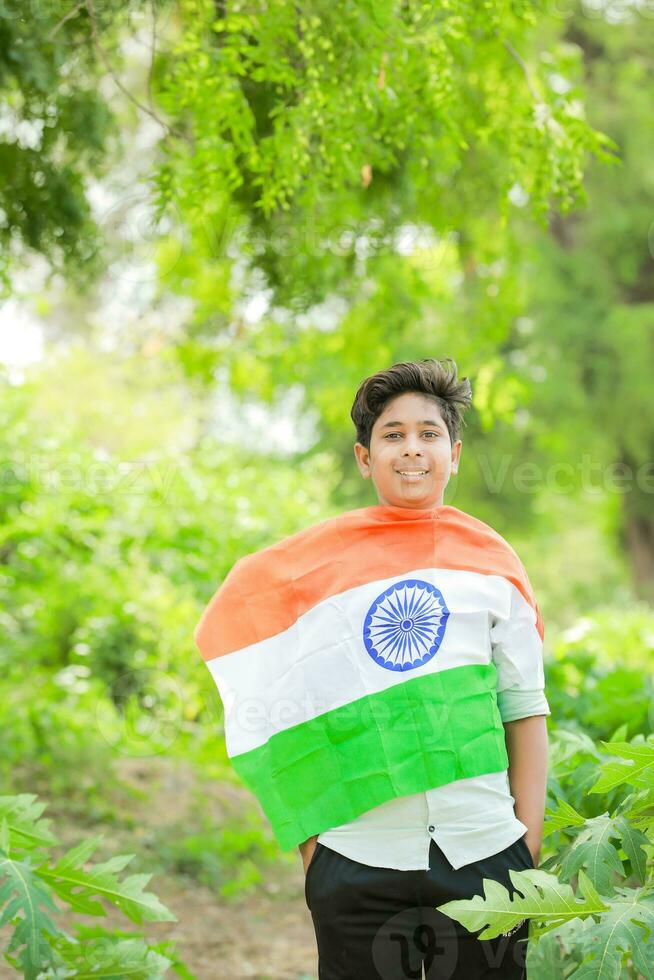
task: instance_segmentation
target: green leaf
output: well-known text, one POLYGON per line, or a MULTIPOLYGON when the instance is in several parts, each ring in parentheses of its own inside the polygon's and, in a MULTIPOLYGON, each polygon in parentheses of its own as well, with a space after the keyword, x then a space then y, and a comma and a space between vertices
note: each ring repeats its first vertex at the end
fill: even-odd
POLYGON ((149 947, 142 937, 119 938, 108 933, 97 938, 86 937, 79 940, 72 937, 56 943, 56 950, 66 967, 74 972, 65 975, 74 976, 76 980, 154 980, 165 977, 173 963, 172 959, 149 947))
POLYGON ((170 958, 172 970, 183 980, 200 980, 178 957, 175 950, 177 944, 175 940, 165 940, 157 944, 151 944, 150 948, 159 952, 170 958))
POLYGON ((636 968, 646 980, 654 980, 654 896, 651 889, 640 889, 636 891, 621 890, 621 896, 612 902, 608 910, 592 930, 583 930, 580 936, 580 943, 584 952, 588 956, 577 970, 572 973, 567 980, 616 980, 624 975, 622 968, 623 953, 629 953, 636 968))
POLYGON ((554 930, 551 930, 539 937, 538 941, 529 943, 527 958, 527 976, 546 979, 555 978, 563 978, 571 964, 579 962, 580 957, 575 961, 570 957, 580 931, 585 925, 594 928, 596 923, 594 917, 590 916, 586 920, 573 919, 554 930))
MULTIPOLYGON (((38 819, 48 804, 44 802, 34 802, 38 797, 34 794, 18 794, 10 796, 0 796, 0 819, 6 818, 9 831, 13 843, 22 847, 34 847, 56 845, 59 841, 46 826, 51 822, 49 818, 38 819)), ((3 847, 6 852, 10 850, 3 847)))
POLYGON ((550 815, 552 819, 545 819, 543 826, 543 838, 554 832, 560 830, 573 826, 583 825, 585 822, 585 818, 563 799, 556 797, 558 803, 556 810, 546 809, 545 813, 546 817, 550 815))
POLYGON ((629 794, 621 803, 619 807, 619 814, 629 819, 631 825, 645 833, 648 838, 654 837, 654 790, 642 790, 635 793, 629 794))
POLYGON ((134 855, 116 855, 86 871, 81 866, 95 849, 102 836, 81 843, 72 849, 53 865, 43 864, 36 869, 36 873, 64 900, 75 910, 86 914, 103 915, 105 910, 95 897, 105 898, 121 909, 133 921, 139 923, 146 921, 177 921, 176 917, 159 899, 154 893, 142 891, 153 874, 134 874, 120 882, 115 873, 120 871, 133 859, 134 855))
POLYGON ((618 727, 610 737, 609 742, 619 741, 627 737, 628 733, 628 723, 623 723, 618 727))
POLYGON ((62 933, 44 909, 59 913, 49 893, 42 885, 28 859, 17 861, 10 859, 5 852, 0 852, 0 927, 18 920, 6 951, 11 952, 23 946, 17 958, 26 980, 33 980, 45 964, 55 964, 55 959, 50 939, 62 933))
POLYGON ((583 901, 578 901, 570 885, 559 880, 556 876, 538 869, 519 871, 510 869, 509 873, 512 883, 521 891, 523 898, 517 892, 511 898, 507 888, 494 879, 483 879, 484 896, 476 896, 468 900, 456 900, 437 906, 439 910, 462 924, 470 931, 475 932, 485 926, 478 938, 485 939, 494 938, 512 929, 526 918, 535 919, 529 934, 536 936, 555 928, 572 919, 606 911, 609 907, 599 896, 592 883, 582 870, 579 874, 579 888, 583 896, 583 901))
POLYGON ((651 845, 649 838, 641 831, 632 825, 626 817, 620 815, 614 819, 614 824, 622 839, 622 846, 631 863, 632 868, 641 883, 645 884, 646 866, 646 855, 644 848, 651 845))
POLYGON ((654 788, 654 747, 651 743, 637 744, 610 742, 600 742, 610 754, 620 756, 625 762, 611 761, 602 764, 602 773, 597 781, 589 791, 593 793, 605 792, 624 783, 628 783, 644 788, 654 788))
POLYGON ((575 839, 564 852, 560 860, 561 873, 568 881, 583 865, 596 888, 604 895, 612 895, 614 890, 612 871, 624 877, 624 868, 615 847, 610 841, 610 837, 619 837, 620 833, 611 817, 606 813, 596 817, 587 819, 575 839))
POLYGON ((9 826, 6 817, 3 815, 0 820, 0 849, 3 853, 10 854, 11 847, 10 846, 10 837, 9 826))

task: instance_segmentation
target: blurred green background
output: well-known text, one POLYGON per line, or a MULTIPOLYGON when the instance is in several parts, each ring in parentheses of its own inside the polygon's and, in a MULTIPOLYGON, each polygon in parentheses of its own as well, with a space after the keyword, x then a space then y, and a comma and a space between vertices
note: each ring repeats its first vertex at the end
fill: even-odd
MULTIPOLYGON (((104 855, 133 852, 136 870, 156 873, 155 884, 179 922, 150 928, 153 937, 175 936, 187 967, 198 977, 310 978, 318 974, 299 856, 280 854, 259 808, 231 772, 224 745, 220 698, 191 638, 201 611, 237 558, 341 511, 377 502, 355 467, 350 407, 361 379, 400 360, 450 356, 472 381, 474 403, 464 430, 461 466, 444 500, 483 519, 508 538, 526 566, 544 616, 552 753, 549 807, 564 799, 584 816, 584 833, 618 805, 644 836, 642 869, 623 845, 611 845, 612 887, 631 889, 653 916, 654 760, 646 765, 634 804, 624 786, 595 797, 587 792, 608 754, 601 739, 651 746, 654 649, 654 156, 652 149, 654 7, 651 3, 403 2, 144 2, 7 0, 0 10, 0 388, 0 623, 0 767, 3 794, 37 793, 67 844, 102 831, 104 855)), ((533 977, 600 976, 580 966, 587 952, 580 929, 534 953, 533 977)), ((577 841, 558 826, 545 838, 543 854, 563 880, 576 880, 565 860, 577 841)), ((627 944, 613 949, 607 976, 648 977, 627 944)))

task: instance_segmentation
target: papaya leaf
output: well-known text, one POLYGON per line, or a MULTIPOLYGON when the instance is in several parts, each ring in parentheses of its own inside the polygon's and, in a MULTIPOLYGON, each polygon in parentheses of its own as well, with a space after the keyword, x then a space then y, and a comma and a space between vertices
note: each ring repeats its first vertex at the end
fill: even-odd
MULTIPOLYGON (((10 796, 0 796, 0 819, 6 818, 10 835, 14 845, 26 848, 55 845, 59 843, 58 839, 53 835, 47 827, 51 822, 49 818, 40 819, 41 814, 47 806, 47 802, 34 802, 38 797, 34 794, 25 794, 10 796)), ((7 854, 11 850, 3 845, 3 851, 7 854)))
POLYGON ((552 741, 551 752, 552 766, 561 765, 579 754, 600 760, 600 754, 593 740, 584 732, 570 731, 559 728, 554 731, 552 741))
POLYGON ((538 942, 530 942, 527 953, 527 977, 560 978, 565 977, 572 967, 580 962, 581 955, 574 952, 580 929, 587 925, 593 928, 597 925, 593 917, 589 916, 586 920, 572 919, 560 926, 541 935, 538 942))
POLYGON ((556 810, 546 809, 545 814, 546 818, 550 815, 551 819, 545 819, 543 826, 543 838, 556 831, 564 829, 569 827, 583 825, 586 819, 574 809, 571 805, 561 798, 556 797, 557 802, 557 806, 556 810))
POLYGON ((630 817, 634 813, 640 811, 642 804, 654 806, 654 792, 645 789, 641 789, 622 795, 616 807, 615 814, 630 817))
POLYGON ((173 940, 164 940, 158 944, 151 943, 150 948, 159 952, 171 958, 171 969, 183 980, 198 980, 198 977, 177 957, 176 950, 177 941, 173 940))
POLYGON ((456 900, 437 906, 438 910, 464 925, 469 931, 474 932, 485 927, 478 938, 483 939, 494 938, 510 930, 527 918, 534 919, 529 937, 535 937, 556 928, 571 919, 604 912, 611 906, 604 902, 583 870, 579 872, 579 886, 583 899, 579 901, 568 883, 560 881, 556 876, 535 868, 519 872, 510 868, 509 873, 512 882, 519 891, 510 897, 508 889, 494 879, 483 879, 484 895, 465 900, 456 900))
POLYGON ((614 890, 612 872, 618 873, 621 877, 625 877, 624 867, 615 846, 610 841, 611 837, 620 837, 620 830, 613 819, 606 813, 596 817, 587 819, 572 843, 560 853, 560 871, 564 879, 568 880, 583 866, 596 889, 605 896, 613 895, 614 890))
POLYGON ((628 736, 628 723, 623 723, 614 731, 609 740, 609 742, 618 742, 628 736))
POLYGON ((631 825, 642 831, 650 838, 654 838, 654 790, 642 790, 637 793, 630 794, 622 802, 619 808, 619 813, 629 819, 631 825))
POLYGON ((96 847, 101 836, 82 842, 72 849, 54 864, 39 866, 35 871, 52 889, 76 911, 96 915, 105 915, 104 910, 97 897, 104 898, 118 907, 134 922, 153 921, 177 921, 176 917, 160 900, 154 893, 143 891, 144 886, 150 881, 152 874, 134 874, 119 882, 116 875, 133 859, 134 855, 116 855, 86 871, 81 866, 96 847))
MULTIPOLYGON (((85 969, 90 966, 96 966, 91 975, 94 979, 100 977, 106 980, 105 972, 100 972, 99 963, 104 956, 104 968, 111 969, 115 964, 111 951, 119 943, 129 940, 134 944, 132 949, 128 946, 123 945, 122 952, 131 956, 133 973, 126 974, 127 961, 123 958, 117 976, 128 976, 130 980, 134 977, 168 975, 164 970, 170 968, 185 980, 199 980, 179 958, 176 951, 177 941, 168 939, 139 946, 136 940, 145 941, 142 935, 114 928, 110 929, 98 922, 89 924, 76 922, 76 935, 56 940, 54 946, 68 967, 73 967, 76 980, 81 976, 86 977, 85 969), (158 953, 168 961, 168 966, 145 954, 148 948, 151 953, 158 953), (163 969, 164 973, 143 973, 144 966, 151 970, 163 969)), ((38 980, 47 980, 45 976, 38 980)))
POLYGON ((27 980, 34 980, 45 964, 54 964, 55 960, 50 938, 61 934, 61 930, 57 927, 45 910, 60 913, 50 895, 36 875, 34 869, 27 858, 22 861, 13 860, 4 852, 0 852, 0 927, 18 920, 7 948, 8 953, 19 949, 18 962, 27 980))
POLYGON ((624 783, 628 783, 646 789, 654 788, 654 744, 648 743, 640 744, 600 742, 609 753, 621 757, 624 761, 611 760, 602 764, 600 777, 589 791, 593 793, 606 792, 624 783))
POLYGON ((643 849, 651 844, 648 837, 623 816, 615 816, 614 823, 616 828, 621 837, 623 849, 630 861, 633 872, 637 877, 641 884, 645 884, 646 872, 646 864, 647 856, 643 849))
MULTIPOLYGON (((172 963, 171 959, 150 948, 142 937, 121 938, 109 936, 105 938, 88 938, 81 941, 72 937, 57 942, 56 950, 67 970, 64 975, 80 980, 156 980, 165 977, 172 963)), ((40 975, 39 980, 47 980, 48 972, 40 975)), ((58 975, 55 970, 53 977, 58 975)))
POLYGON ((611 901, 611 906, 592 930, 583 930, 580 935, 580 943, 586 957, 579 967, 570 976, 567 980, 616 980, 623 976, 622 963, 624 952, 629 953, 635 967, 645 980, 654 980, 654 895, 650 889, 620 889, 620 897, 611 901))
MULTIPOLYGON (((81 865, 87 862, 105 835, 100 835, 84 840, 70 850, 55 864, 51 864, 50 859, 37 867, 36 871, 43 880, 47 881, 52 890, 77 911, 85 914, 101 916, 105 914, 104 908, 95 895, 88 894, 87 889, 73 893, 72 889, 84 884, 80 879, 77 870, 81 865)), ((131 858, 127 858, 123 865, 127 864, 131 858)))

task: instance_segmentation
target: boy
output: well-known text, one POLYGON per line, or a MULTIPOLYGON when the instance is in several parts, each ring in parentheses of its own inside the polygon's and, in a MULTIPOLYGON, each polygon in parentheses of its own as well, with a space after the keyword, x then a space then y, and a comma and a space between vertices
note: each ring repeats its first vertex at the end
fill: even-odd
POLYGON ((444 489, 460 461, 462 412, 471 404, 471 387, 450 359, 399 363, 363 381, 350 412, 358 433, 354 453, 362 476, 373 481, 379 503, 323 522, 236 563, 193 634, 225 702, 227 750, 236 769, 259 798, 283 848, 298 842, 305 866, 305 894, 317 937, 320 980, 399 980, 426 975, 427 980, 524 977, 528 921, 496 940, 481 941, 434 906, 483 893, 482 878, 495 878, 513 892, 508 870, 536 867, 540 851, 547 771, 546 703, 542 664, 542 619, 523 565, 504 539, 484 523, 443 502, 444 489))

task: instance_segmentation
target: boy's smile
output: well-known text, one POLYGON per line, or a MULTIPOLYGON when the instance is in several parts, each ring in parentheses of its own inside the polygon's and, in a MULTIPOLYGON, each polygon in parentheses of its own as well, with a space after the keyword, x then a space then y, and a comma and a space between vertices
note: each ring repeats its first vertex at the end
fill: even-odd
POLYGON ((363 478, 372 478, 381 505, 419 509, 428 509, 443 505, 443 494, 451 474, 457 472, 462 443, 459 438, 452 446, 448 429, 442 417, 436 399, 417 392, 405 392, 390 401, 376 420, 372 429, 369 450, 357 441, 354 447, 356 460, 363 478))

